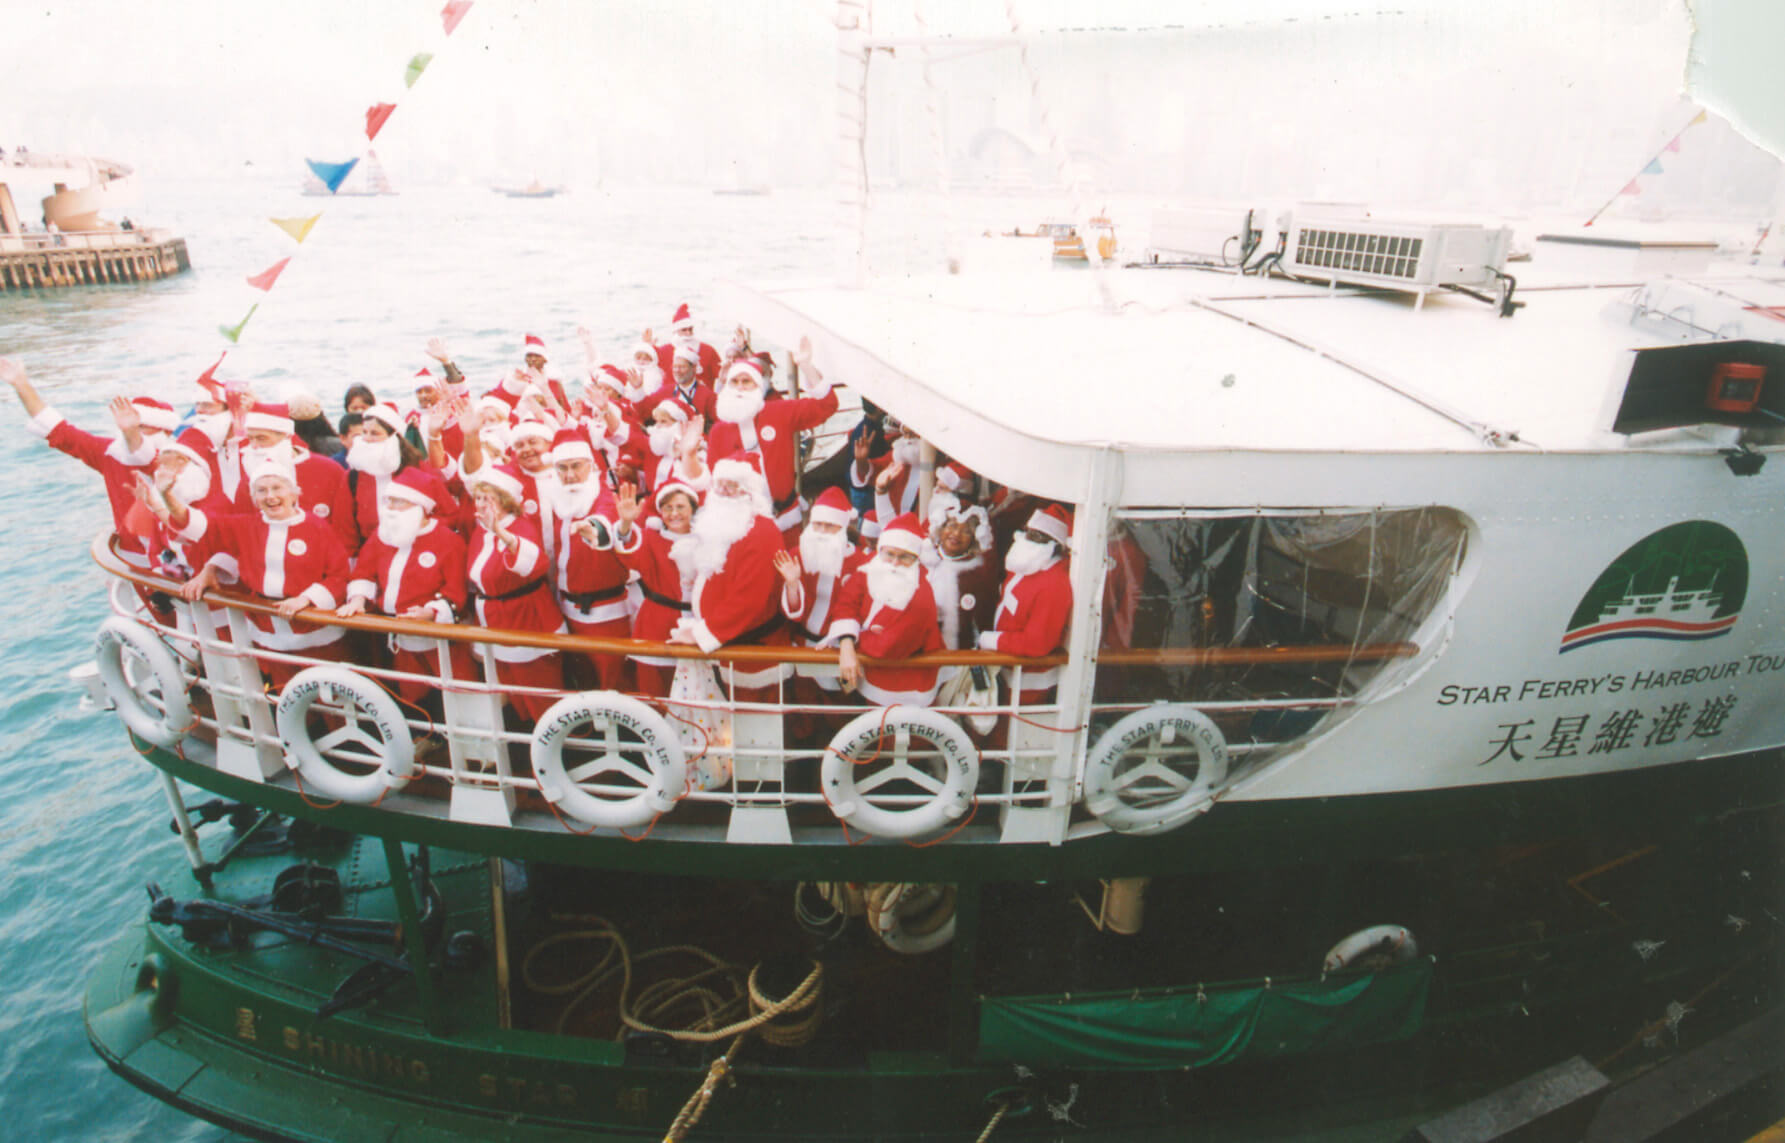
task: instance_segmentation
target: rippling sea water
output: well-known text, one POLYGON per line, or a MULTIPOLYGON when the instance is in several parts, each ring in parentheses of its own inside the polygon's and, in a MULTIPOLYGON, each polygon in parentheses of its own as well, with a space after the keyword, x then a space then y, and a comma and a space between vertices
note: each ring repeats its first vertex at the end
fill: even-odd
MULTIPOLYGON (((44 397, 78 426, 109 431, 104 404, 113 394, 147 392, 186 405, 195 375, 225 346, 215 327, 236 322, 256 299, 263 303, 220 375, 248 379, 264 390, 310 389, 335 416, 343 389, 359 381, 390 395, 404 391, 430 336, 445 336, 474 384, 487 384, 517 361, 524 333, 541 334, 567 375, 581 366, 574 327, 588 323, 608 359, 617 358, 647 325, 665 334, 674 306, 687 300, 701 316, 701 337, 723 347, 731 326, 707 305, 717 281, 822 277, 834 268, 833 206, 819 194, 719 197, 703 189, 579 191, 550 200, 510 200, 480 187, 402 188, 398 197, 330 200, 299 197, 294 182, 250 174, 230 181, 157 184, 141 217, 188 239, 194 271, 157 283, 0 294, 0 355, 21 358, 44 397), (266 218, 308 215, 325 214, 304 245, 296 249, 266 218), (265 299, 242 281, 290 252, 297 256, 265 299)), ((99 957, 147 907, 144 884, 184 867, 155 771, 137 758, 113 715, 81 712, 67 672, 90 659, 90 637, 104 614, 104 584, 87 548, 109 519, 98 475, 42 445, 9 395, 0 392, 7 414, 0 436, 0 519, 9 552, 0 604, 0 867, 7 871, 0 908, 0 1135, 10 1139, 213 1140, 230 1136, 146 1097, 108 1072, 86 1045, 79 1009, 84 983, 99 957)), ((913 245, 881 238, 884 256, 896 262, 913 245)))

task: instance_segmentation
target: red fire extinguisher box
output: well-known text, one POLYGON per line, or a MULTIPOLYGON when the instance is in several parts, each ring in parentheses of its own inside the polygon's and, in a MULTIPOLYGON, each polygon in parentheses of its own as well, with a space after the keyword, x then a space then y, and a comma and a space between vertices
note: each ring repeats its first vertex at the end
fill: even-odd
POLYGON ((1748 413, 1755 409, 1760 399, 1767 371, 1764 365, 1735 362, 1726 362, 1714 365, 1706 389, 1705 404, 1708 409, 1732 413, 1748 413))

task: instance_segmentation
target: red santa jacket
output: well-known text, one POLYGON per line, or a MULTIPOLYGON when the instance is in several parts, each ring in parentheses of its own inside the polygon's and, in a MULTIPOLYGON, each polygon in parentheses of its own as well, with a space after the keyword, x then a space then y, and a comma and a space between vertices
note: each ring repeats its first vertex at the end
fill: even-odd
POLYGON ((803 516, 795 492, 798 432, 819 427, 838 410, 838 400, 834 387, 815 397, 770 401, 749 421, 739 423, 719 422, 713 426, 708 438, 710 456, 721 459, 739 451, 757 452, 762 456, 764 474, 768 482, 778 525, 785 531, 797 526, 803 516))
POLYGON ((992 630, 1000 599, 999 569, 987 555, 981 553, 964 559, 941 558, 936 566, 928 569, 929 581, 937 602, 939 622, 945 646, 957 650, 975 648, 979 633, 992 630))
MULTIPOLYGON (((349 469, 347 473, 347 483, 354 506, 353 518, 356 532, 356 544, 361 545, 376 536, 379 520, 379 510, 389 478, 349 469)), ((449 490, 446 479, 429 463, 423 462, 418 468, 430 494, 436 501, 437 506, 433 514, 451 523, 459 518, 460 508, 457 497, 449 490)))
MULTIPOLYGON (((1068 561, 1062 557, 1040 571, 1027 575, 1010 574, 1006 579, 995 620, 995 632, 981 637, 981 649, 1027 657, 1053 654, 1062 648, 1073 604, 1068 561)), ((1024 669, 1022 679, 1025 691, 1057 686, 1060 670, 1058 666, 1039 669, 1024 669)))
MULTIPOLYGON (((855 637, 859 654, 882 659, 903 659, 943 649, 935 601, 927 576, 920 570, 919 584, 910 601, 901 609, 876 605, 868 591, 866 571, 856 571, 844 582, 828 636, 833 641, 846 636, 855 637)), ((864 664, 859 689, 864 698, 878 705, 926 705, 933 700, 938 682, 938 668, 864 664)))
MULTIPOLYGON (((536 520, 522 516, 508 516, 501 522, 519 543, 511 553, 480 525, 469 543, 466 579, 474 601, 477 624, 490 628, 547 633, 567 633, 567 628, 558 610, 549 585, 549 565, 544 554, 541 534, 536 520)), ((551 649, 495 645, 494 658, 503 662, 528 662, 555 653, 551 649)))
POLYGON ((613 549, 613 532, 617 526, 613 495, 603 486, 587 508, 570 518, 559 518, 555 520, 556 536, 552 560, 553 582, 563 617, 579 624, 630 623, 626 595, 628 569, 613 549), (602 535, 607 543, 599 549, 591 547, 574 529, 585 520, 594 520, 597 533, 602 535))
MULTIPOLYGON (((237 580, 247 590, 273 602, 301 595, 317 608, 334 608, 343 603, 349 574, 349 557, 333 526, 302 510, 285 520, 269 522, 259 512, 210 515, 192 509, 187 526, 178 534, 192 545, 188 557, 216 566, 224 578, 237 580)), ((327 645, 344 637, 341 628, 254 614, 255 643, 278 650, 295 651, 327 645)))
MULTIPOLYGON (((784 583, 781 606, 783 613, 793 624, 793 643, 802 646, 816 646, 823 643, 834 616, 839 613, 836 605, 840 587, 875 553, 869 548, 857 545, 846 550, 840 575, 833 576, 817 573, 802 565, 797 598, 790 600, 791 588, 784 583)), ((840 689, 835 671, 827 665, 794 664, 795 674, 815 680, 822 689, 834 692, 840 689)))
MULTIPOLYGON (((408 545, 393 547, 374 534, 367 538, 353 564, 352 578, 347 586, 347 595, 367 599, 379 611, 392 617, 415 607, 429 607, 436 622, 453 624, 466 610, 468 589, 466 580, 467 552, 464 540, 440 520, 429 520, 423 532, 408 545)), ((399 634, 391 636, 394 647, 423 654, 435 650, 435 641, 425 637, 399 634)))
POLYGON ((876 519, 882 521, 889 521, 904 513, 916 511, 920 483, 915 478, 916 468, 911 465, 903 465, 884 491, 877 487, 879 476, 895 461, 892 453, 865 461, 866 479, 858 479, 863 463, 852 462, 849 468, 850 483, 856 489, 873 489, 876 519))
MULTIPOLYGON (((301 510, 332 526, 346 553, 356 552, 360 542, 360 534, 354 519, 354 506, 343 467, 326 458, 294 445, 293 449, 301 510)), ((251 482, 240 470, 241 462, 239 448, 229 448, 223 463, 223 470, 234 477, 234 491, 229 493, 236 514, 257 514, 258 510, 253 501, 251 482)))
POLYGON ((790 637, 779 608, 781 578, 774 566, 774 556, 783 550, 780 531, 768 517, 756 516, 746 534, 733 542, 719 571, 697 575, 689 594, 692 611, 690 625, 699 646, 709 652, 733 642, 786 645, 790 637))
MULTIPOLYGON (((672 396, 679 396, 703 418, 703 431, 711 430, 717 420, 715 408, 716 392, 710 385, 700 383, 698 379, 690 389, 684 390, 677 388, 672 378, 636 404, 636 410, 641 423, 649 419, 659 403, 672 396)), ((671 376, 666 370, 665 377, 671 376)))
POLYGON ((146 440, 137 453, 131 455, 122 439, 101 437, 73 426, 52 408, 44 407, 30 422, 31 429, 43 437, 51 447, 81 462, 101 475, 113 516, 115 533, 121 537, 120 554, 129 563, 138 568, 150 567, 154 540, 134 533, 127 525, 135 500, 133 491, 136 473, 150 471, 156 459, 156 451, 146 440))
MULTIPOLYGON (((679 620, 691 613, 683 573, 670 554, 678 537, 663 530, 660 519, 634 523, 626 539, 616 541, 614 552, 629 570, 635 571, 644 597, 633 620, 632 636, 639 639, 665 643, 679 620)), ((674 667, 681 660, 665 657, 633 656, 643 663, 674 667)))

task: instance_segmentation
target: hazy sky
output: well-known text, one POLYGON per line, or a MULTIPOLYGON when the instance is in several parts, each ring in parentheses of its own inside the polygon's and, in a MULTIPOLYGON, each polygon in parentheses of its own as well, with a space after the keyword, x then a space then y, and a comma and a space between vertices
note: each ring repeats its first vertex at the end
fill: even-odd
MULTIPOLYGON (((479 0, 450 42, 441 36, 438 0, 161 0, 0 0, 8 47, 6 97, 0 101, 0 145, 88 151, 136 164, 147 174, 210 173, 358 154, 364 108, 380 100, 400 104, 377 144, 386 166, 407 180, 687 181, 826 182, 835 166, 835 3, 818 0, 479 0), (432 69, 411 92, 402 87, 403 66, 415 51, 437 52, 432 69)), ((1697 0, 1704 34, 1689 59, 1693 19, 1683 0, 1511 0, 1462 6, 1451 0, 1016 0, 1026 30, 1190 27, 1199 31, 1104 35, 1116 65, 1070 48, 1036 54, 1068 132, 1118 166, 1158 173, 1157 153, 1190 150, 1234 178, 1301 179, 1294 193, 1350 193, 1349 152, 1366 174, 1410 179, 1418 166, 1471 167, 1475 181, 1529 187, 1533 171, 1549 172, 1557 193, 1588 195, 1691 115, 1679 97, 1688 76, 1722 78, 1729 95, 1777 112, 1773 124, 1748 124, 1755 135, 1785 139, 1785 72, 1765 57, 1785 40, 1785 5, 1772 0, 1697 0)), ((1039 144, 1040 129, 1015 52, 1006 48, 939 71, 980 91, 949 105, 949 147, 958 154, 990 126, 1039 144)), ((925 95, 912 48, 874 64, 904 83, 891 109, 877 108, 877 163, 921 167, 925 95)), ((928 0, 931 28, 965 38, 1009 33, 1004 0, 928 0)), ((876 4, 878 34, 914 32, 911 0, 876 4)), ((1168 189, 1202 190, 1193 169, 1168 189)))

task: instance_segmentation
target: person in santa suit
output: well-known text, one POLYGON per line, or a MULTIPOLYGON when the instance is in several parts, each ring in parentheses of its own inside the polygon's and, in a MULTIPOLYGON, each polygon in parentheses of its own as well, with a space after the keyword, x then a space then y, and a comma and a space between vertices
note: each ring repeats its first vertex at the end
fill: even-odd
MULTIPOLYGON (((1072 592, 1067 554, 1070 545, 1071 521, 1069 510, 1055 503, 1033 512, 1024 530, 1012 538, 1005 559, 1005 580, 993 630, 980 634, 978 649, 1031 658, 1061 651, 1071 614, 1072 592)), ((1060 674, 1059 666, 1023 670, 1019 704, 1027 705, 1050 702, 1060 674)))
MULTIPOLYGON (((457 510, 454 502, 442 500, 443 485, 413 465, 394 474, 385 481, 379 504, 379 521, 358 552, 346 590, 347 600, 336 612, 345 618, 361 614, 371 607, 376 613, 401 618, 451 624, 466 612, 468 596, 466 576, 467 556, 465 540, 435 517, 457 510)), ((439 677, 438 639, 400 633, 389 635, 392 668, 406 673, 439 677)), ((453 642, 448 658, 453 679, 466 680, 475 678, 469 644, 453 642)), ((398 680, 397 691, 408 702, 419 705, 438 689, 418 680, 398 680)))
MULTIPOLYGON (((694 644, 709 654, 727 645, 787 646, 791 637, 779 606, 780 582, 774 557, 783 550, 781 534, 772 518, 768 487, 758 455, 738 453, 714 463, 711 490, 693 521, 690 534, 674 544, 671 557, 692 582, 687 596, 692 610, 674 628, 668 642, 694 644)), ((772 702, 783 673, 781 664, 726 664, 720 677, 739 701, 772 702)))
POLYGON ((588 438, 600 455, 600 467, 608 473, 626 464, 636 468, 643 465, 649 453, 649 439, 636 411, 621 394, 625 382, 605 370, 597 370, 582 399, 577 403, 577 416, 571 423, 586 425, 588 438))
POLYGON ((646 435, 649 459, 643 469, 645 491, 651 492, 673 481, 679 481, 699 490, 705 490, 709 478, 706 466, 706 443, 695 410, 678 398, 672 397, 658 403, 654 408, 646 435))
POLYGON ((874 513, 878 520, 886 521, 917 509, 921 481, 917 478, 922 466, 922 442, 908 427, 900 426, 895 430, 889 422, 890 451, 877 459, 858 459, 849 467, 850 481, 857 494, 871 487, 873 493, 874 513))
POLYGON ((212 516, 231 513, 234 507, 213 486, 212 471, 203 454, 204 434, 194 428, 186 428, 176 440, 167 440, 160 449, 155 465, 148 475, 137 473, 137 499, 130 516, 133 526, 139 523, 149 530, 147 540, 156 568, 169 577, 183 581, 191 577, 199 566, 186 550, 188 544, 167 527, 161 516, 148 507, 150 496, 171 497, 190 508, 197 508, 212 516))
POLYGON ((245 474, 258 469, 264 462, 290 463, 297 475, 302 511, 334 528, 343 548, 350 553, 357 550, 360 538, 345 472, 339 465, 298 445, 294 438, 295 424, 285 406, 256 402, 242 416, 243 437, 227 441, 219 461, 224 494, 229 496, 237 513, 246 514, 253 512, 256 500, 245 474))
MULTIPOLYGON (((521 490, 518 499, 519 513, 539 525, 548 562, 556 553, 556 530, 552 509, 558 477, 550 462, 550 452, 556 432, 549 424, 539 420, 526 420, 514 425, 511 436, 509 471, 520 481, 521 490)), ((487 454, 480 438, 467 437, 465 453, 461 461, 462 480, 468 487, 473 486, 485 470, 500 463, 501 457, 487 454)))
POLYGON ((630 361, 625 370, 627 381, 627 396, 639 410, 642 416, 646 411, 645 403, 671 382, 671 374, 662 367, 655 347, 646 339, 635 344, 631 350, 630 361))
MULTIPOLYGON (((167 495, 148 500, 150 507, 187 545, 190 558, 202 561, 197 573, 180 587, 179 595, 191 603, 223 582, 238 582, 244 590, 274 604, 276 615, 250 614, 255 646, 300 655, 312 660, 339 661, 345 649, 343 628, 295 620, 296 615, 307 608, 331 609, 343 602, 350 569, 348 555, 334 527, 303 509, 298 473, 290 460, 276 455, 253 463, 247 478, 254 512, 209 515, 167 495)), ((305 664, 262 659, 261 668, 275 687, 282 688, 305 664)))
POLYGON ((430 500, 439 506, 434 510, 449 519, 458 511, 455 497, 448 490, 446 481, 404 435, 404 420, 396 409, 388 404, 377 404, 365 411, 361 429, 348 449, 348 483, 355 507, 354 517, 357 546, 379 531, 388 485, 396 476, 406 474, 427 487, 430 500))
MULTIPOLYGON (((560 610, 572 633, 583 636, 624 639, 631 635, 631 620, 627 597, 628 570, 614 550, 615 501, 601 479, 601 467, 586 432, 569 427, 559 432, 550 456, 557 475, 552 516, 557 532, 551 564, 553 584, 560 610)), ((600 690, 627 690, 625 655, 616 653, 577 656, 588 664, 600 690)))
POLYGON ((543 340, 536 335, 528 333, 524 338, 523 351, 524 364, 529 379, 538 390, 549 394, 560 410, 569 410, 570 401, 560 373, 550 363, 547 357, 543 340))
POLYGON ((883 660, 907 659, 943 649, 937 618, 936 604, 919 557, 924 537, 915 514, 904 514, 882 528, 875 556, 845 581, 825 640, 839 648, 838 678, 844 692, 856 691, 871 704, 925 706, 933 700, 939 683, 939 668, 886 665, 862 666, 857 653, 883 660))
POLYGON ((130 526, 136 474, 147 471, 156 462, 159 446, 176 423, 170 405, 150 398, 114 398, 109 408, 120 435, 115 438, 101 437, 75 427, 44 401, 31 384, 23 365, 14 359, 0 357, 0 379, 11 385, 30 419, 29 427, 53 448, 79 461, 101 475, 112 511, 115 531, 122 539, 119 549, 121 558, 134 567, 145 570, 151 568, 153 552, 139 530, 130 526))
MULTIPOLYGON (((693 517, 700 504, 700 491, 687 484, 672 479, 658 487, 651 497, 657 514, 641 521, 644 511, 634 484, 622 484, 614 501, 616 522, 614 550, 620 559, 636 574, 643 598, 633 619, 632 638, 666 643, 677 624, 690 613, 687 592, 693 581, 672 558, 673 545, 690 534, 693 517)), ((670 693, 673 674, 679 660, 661 656, 632 655, 638 693, 666 698, 670 693)))
POLYGON ((672 317, 672 340, 657 348, 660 363, 667 374, 670 370, 676 350, 683 350, 694 359, 695 373, 700 381, 710 388, 716 387, 722 361, 717 350, 697 337, 694 317, 688 304, 682 303, 672 317))
POLYGON ((993 629, 1000 593, 1001 571, 989 553, 993 535, 985 509, 980 505, 964 506, 958 494, 945 488, 933 492, 930 507, 930 536, 924 555, 930 585, 936 598, 941 631, 945 647, 956 650, 977 648, 979 633, 993 629))
MULTIPOLYGON (((795 646, 816 647, 825 645, 841 585, 875 554, 870 549, 852 542, 847 530, 854 513, 843 491, 833 486, 819 495, 799 536, 797 557, 786 553, 776 556, 776 568, 784 580, 781 597, 782 612, 792 624, 795 646)), ((796 700, 807 705, 820 701, 822 694, 836 695, 840 688, 836 672, 827 666, 801 663, 794 665, 796 700)))
MULTIPOLYGON (((473 478, 472 493, 478 525, 468 546, 466 574, 477 624, 488 628, 567 635, 569 631, 550 590, 550 568, 537 518, 522 513, 523 484, 520 475, 509 468, 490 465, 479 470, 473 478)), ((544 648, 496 645, 492 649, 500 685, 563 690, 561 653, 544 648)), ((556 700, 557 694, 510 694, 507 700, 524 721, 536 721, 556 700)))
POLYGON ((666 400, 679 399, 700 414, 703 431, 709 431, 716 420, 716 392, 712 386, 701 383, 697 375, 696 357, 694 352, 684 347, 673 347, 670 371, 670 380, 638 406, 641 416, 649 416, 658 404, 666 400))
POLYGON ((759 455, 768 484, 776 524, 791 536, 804 515, 797 493, 797 433, 819 427, 838 410, 838 396, 812 363, 810 342, 803 337, 796 357, 803 377, 810 376, 809 397, 766 402, 763 374, 752 359, 736 361, 727 372, 725 385, 714 401, 719 420, 707 437, 711 455, 723 456, 738 451, 759 455))

